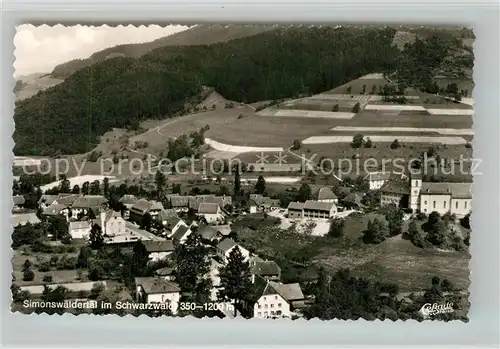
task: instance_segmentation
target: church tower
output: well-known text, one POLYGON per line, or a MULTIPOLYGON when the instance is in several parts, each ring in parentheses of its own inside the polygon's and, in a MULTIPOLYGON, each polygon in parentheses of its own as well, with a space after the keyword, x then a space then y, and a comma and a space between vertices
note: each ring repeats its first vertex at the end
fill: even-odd
POLYGON ((413 213, 416 213, 420 208, 420 194, 422 186, 422 176, 419 174, 411 174, 410 177, 411 184, 410 199, 410 207, 413 211, 413 213))

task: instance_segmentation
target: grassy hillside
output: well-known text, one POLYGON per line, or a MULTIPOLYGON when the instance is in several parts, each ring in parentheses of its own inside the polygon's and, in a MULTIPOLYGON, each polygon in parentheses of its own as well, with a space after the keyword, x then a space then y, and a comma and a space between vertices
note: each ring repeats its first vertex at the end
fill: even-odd
POLYGON ((201 46, 171 46, 158 49, 137 59, 124 57, 112 58, 78 71, 62 83, 18 104, 15 112, 16 130, 14 134, 15 154, 53 155, 59 153, 80 153, 89 150, 97 144, 96 137, 103 134, 112 127, 136 128, 141 120, 170 117, 184 110, 186 104, 198 96, 204 86, 212 86, 227 99, 249 103, 257 101, 283 98, 305 93, 315 93, 327 90, 360 76, 375 71, 388 72, 393 69, 399 52, 392 44, 395 30, 388 28, 299 28, 280 28, 252 36, 217 44, 201 46))
POLYGON ((95 53, 87 59, 76 59, 59 65, 55 67, 51 74, 52 77, 64 79, 75 73, 77 70, 85 68, 92 64, 98 63, 110 58, 123 57, 138 58, 155 49, 167 46, 181 46, 208 45, 220 42, 224 42, 235 39, 258 34, 272 29, 274 27, 267 25, 225 25, 206 24, 195 26, 185 31, 168 36, 160 38, 151 42, 136 44, 125 44, 105 49, 95 53))

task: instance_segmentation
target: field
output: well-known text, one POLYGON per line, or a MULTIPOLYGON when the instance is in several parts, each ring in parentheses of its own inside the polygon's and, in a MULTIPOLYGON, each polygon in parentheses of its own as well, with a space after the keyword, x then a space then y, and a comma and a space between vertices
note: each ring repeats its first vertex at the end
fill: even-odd
POLYGON ((280 230, 277 223, 270 221, 266 223, 265 219, 258 217, 247 217, 244 222, 237 223, 235 228, 244 246, 256 251, 259 255, 272 257, 279 260, 286 255, 288 259, 303 261, 299 264, 322 266, 333 272, 342 268, 349 268, 356 276, 363 276, 372 280, 388 282, 397 284, 403 292, 418 291, 429 286, 433 275, 448 279, 459 288, 466 289, 469 284, 469 272, 468 265, 470 257, 467 253, 451 252, 442 252, 430 249, 420 249, 398 236, 389 239, 378 245, 366 245, 359 241, 360 232, 365 229, 369 220, 378 217, 367 215, 362 217, 352 216, 346 219, 346 234, 342 241, 335 239, 299 234, 289 230, 285 231, 280 230))

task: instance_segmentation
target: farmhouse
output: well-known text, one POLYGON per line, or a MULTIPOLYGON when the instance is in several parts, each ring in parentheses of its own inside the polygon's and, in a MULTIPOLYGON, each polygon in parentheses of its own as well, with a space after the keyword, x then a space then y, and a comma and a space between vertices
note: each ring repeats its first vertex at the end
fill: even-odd
POLYGON ((250 263, 250 268, 252 276, 252 283, 255 283, 256 277, 260 277, 265 280, 275 281, 279 281, 281 276, 281 270, 277 263, 273 261, 265 261, 258 257, 252 257, 250 263))
POLYGON ((138 198, 136 196, 126 194, 128 195, 124 195, 119 201, 124 207, 124 217, 125 219, 129 219, 130 215, 130 210, 134 204, 138 201, 138 198))
POLYGON ((393 180, 397 181, 398 180, 405 180, 408 178, 403 174, 394 173, 388 172, 370 172, 362 179, 369 184, 369 190, 377 190, 382 188, 388 181, 393 180))
POLYGON ((223 212, 222 211, 218 204, 212 203, 201 203, 198 208, 197 213, 197 215, 204 218, 206 222, 210 224, 220 222, 222 222, 224 218, 223 212))
POLYGON ((192 232, 193 231, 184 224, 182 226, 181 224, 177 230, 171 235, 171 239, 178 242, 178 243, 183 244, 185 243, 188 237, 192 232))
POLYGON ((170 224, 168 222, 178 220, 177 212, 173 209, 163 209, 158 213, 157 218, 157 222, 164 227, 170 224))
POLYGON ((231 196, 200 195, 194 196, 183 196, 176 194, 173 195, 168 195, 167 198, 171 207, 177 211, 187 211, 190 209, 194 211, 198 210, 201 203, 211 203, 218 204, 222 209, 227 205, 232 205, 232 200, 231 196))
POLYGON ((173 314, 177 313, 180 297, 180 289, 178 284, 160 277, 136 277, 135 280, 137 296, 137 301, 148 303, 168 303, 173 314))
POLYGON ((326 187, 322 188, 319 189, 317 196, 317 201, 319 202, 334 203, 338 203, 338 199, 337 197, 330 188, 326 187))
POLYGON ((250 213, 265 212, 267 212, 275 210, 280 208, 280 204, 279 200, 269 198, 260 194, 250 194, 250 213))
POLYGON ((307 200, 305 203, 291 202, 288 207, 288 218, 329 218, 337 213, 337 206, 332 202, 320 202, 313 200, 307 200))
POLYGON ((101 227, 103 234, 109 236, 115 236, 122 235, 126 234, 126 221, 122 218, 120 213, 112 210, 106 210, 108 211, 101 212, 99 218, 94 220, 94 224, 96 224, 101 227))
POLYGON ((228 259, 231 252, 234 248, 238 248, 246 261, 250 258, 250 252, 229 238, 226 238, 219 243, 216 248, 217 252, 217 254, 226 264, 228 261, 228 259))
POLYGON ((170 232, 166 235, 170 236, 174 235, 181 226, 183 226, 188 227, 186 223, 181 219, 177 217, 175 218, 173 218, 168 221, 166 227, 170 232))
MULTIPOLYGON (((85 196, 80 196, 73 201, 71 205, 71 209, 73 216, 77 216, 80 214, 87 215, 94 209, 106 209, 108 201, 104 196, 100 195, 83 195, 85 196)), ((61 199, 57 199, 58 202, 61 199)))
POLYGON ((37 203, 40 209, 44 210, 53 203, 55 202, 58 197, 57 195, 47 195, 45 194, 41 196, 37 203))
POLYGON ((54 203, 52 203, 52 204, 48 206, 43 210, 42 215, 47 216, 57 216, 61 215, 67 218, 67 217, 69 210, 65 205, 54 203))
MULTIPOLYGON (((293 310, 300 309, 305 307, 305 298, 298 283, 288 284, 284 284, 279 282, 269 281, 265 281, 265 285, 262 291, 258 293, 259 297, 254 305, 254 317, 259 318, 268 318, 291 317, 293 310)), ((258 280, 257 283, 262 283, 262 280, 258 280)))
POLYGON ((75 239, 87 239, 89 235, 91 230, 91 226, 89 222, 87 221, 74 221, 69 223, 68 231, 72 238, 75 239))
POLYGON ((156 218, 163 208, 163 206, 160 202, 156 201, 150 201, 143 199, 139 199, 130 209, 130 220, 135 222, 141 224, 146 214, 150 215, 152 219, 156 219, 156 218))
POLYGON ((148 253, 150 261, 154 261, 153 262, 162 260, 169 256, 174 250, 173 240, 165 240, 163 241, 144 241, 142 242, 146 249, 148 253))
POLYGON ((215 227, 203 224, 196 229, 195 234, 199 235, 202 239, 209 241, 212 241, 217 240, 222 236, 219 232, 215 227))
POLYGON ((409 183, 401 181, 390 181, 383 186, 380 190, 380 202, 381 206, 386 206, 392 204, 402 207, 407 207, 408 199, 410 191, 410 187, 409 183))

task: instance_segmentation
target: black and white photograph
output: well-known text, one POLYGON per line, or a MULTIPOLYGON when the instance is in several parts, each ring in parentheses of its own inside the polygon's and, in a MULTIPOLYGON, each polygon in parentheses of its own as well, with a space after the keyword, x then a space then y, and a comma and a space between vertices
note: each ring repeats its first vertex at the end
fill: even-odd
POLYGON ((366 320, 469 321, 471 215, 473 211, 473 180, 482 162, 473 155, 474 119, 474 34, 472 28, 451 25, 335 24, 322 25, 222 24, 125 26, 57 25, 18 25, 14 39, 15 95, 12 178, 12 312, 24 314, 54 314, 177 317, 279 320, 366 320))

